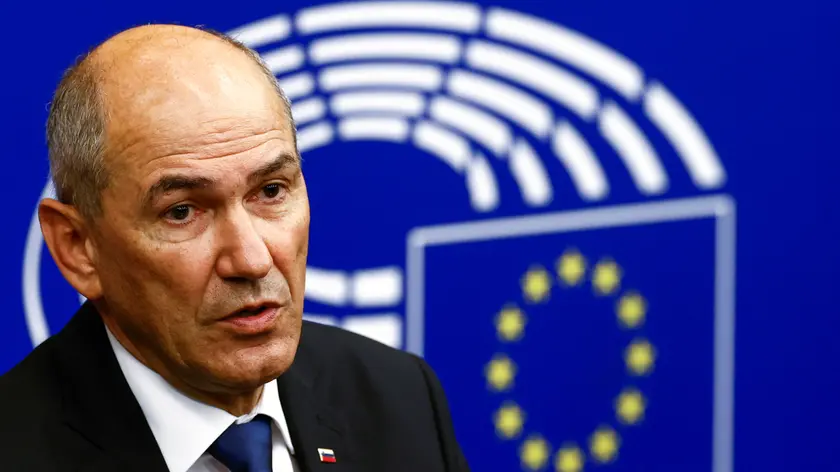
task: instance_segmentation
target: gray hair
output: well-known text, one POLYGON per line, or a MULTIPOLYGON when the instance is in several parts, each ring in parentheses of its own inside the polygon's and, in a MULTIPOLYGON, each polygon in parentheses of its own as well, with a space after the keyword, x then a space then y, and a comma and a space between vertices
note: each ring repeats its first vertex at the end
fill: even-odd
MULTIPOLYGON (((107 117, 101 85, 101 70, 89 58, 95 47, 76 61, 64 74, 56 90, 50 107, 46 133, 51 174, 56 190, 57 198, 63 203, 75 206, 84 217, 91 218, 101 215, 101 194, 107 187, 109 179, 104 157, 107 117)), ((196 28, 217 38, 243 52, 257 64, 282 101, 285 113, 293 132, 295 149, 297 149, 297 137, 289 99, 282 90, 277 80, 259 54, 241 42, 222 33, 203 27, 196 28)))

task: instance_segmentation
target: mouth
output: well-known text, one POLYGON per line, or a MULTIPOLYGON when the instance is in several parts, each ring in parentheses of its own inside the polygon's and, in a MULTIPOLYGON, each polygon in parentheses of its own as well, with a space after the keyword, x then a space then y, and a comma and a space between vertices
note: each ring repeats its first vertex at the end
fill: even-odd
POLYGON ((259 334, 269 331, 274 328, 275 322, 280 313, 282 307, 279 303, 273 302, 259 302, 261 303, 250 304, 243 307, 219 320, 224 326, 240 334, 252 335, 259 334))

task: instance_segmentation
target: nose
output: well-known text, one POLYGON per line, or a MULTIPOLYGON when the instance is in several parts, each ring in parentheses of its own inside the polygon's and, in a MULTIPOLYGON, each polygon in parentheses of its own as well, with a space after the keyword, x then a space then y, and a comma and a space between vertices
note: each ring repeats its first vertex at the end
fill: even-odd
POLYGON ((216 264, 217 274, 224 279, 241 279, 256 280, 266 277, 270 271, 273 264, 272 257, 264 239, 258 232, 250 215, 243 209, 227 214, 224 222, 218 226, 220 230, 218 236, 221 246, 216 264))

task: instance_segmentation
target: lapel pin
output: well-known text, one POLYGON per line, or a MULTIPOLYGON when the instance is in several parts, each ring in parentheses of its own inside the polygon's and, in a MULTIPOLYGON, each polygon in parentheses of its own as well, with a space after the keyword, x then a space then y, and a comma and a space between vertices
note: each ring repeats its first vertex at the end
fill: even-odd
POLYGON ((336 463, 336 458, 333 449, 318 448, 319 457, 321 462, 328 463, 336 463))

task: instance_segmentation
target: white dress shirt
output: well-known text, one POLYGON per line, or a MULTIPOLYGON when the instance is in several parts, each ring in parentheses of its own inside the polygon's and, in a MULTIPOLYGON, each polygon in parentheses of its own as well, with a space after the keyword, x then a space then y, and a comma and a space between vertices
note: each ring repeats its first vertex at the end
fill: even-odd
POLYGON ((122 346, 106 328, 109 339, 121 369, 148 422, 170 472, 230 472, 227 468, 208 453, 207 449, 229 426, 248 422, 260 413, 272 418, 272 472, 295 472, 299 470, 293 457, 294 450, 278 393, 277 381, 273 381, 265 385, 259 403, 251 413, 240 417, 236 417, 221 409, 191 399, 173 387, 158 374, 141 363, 122 346))

